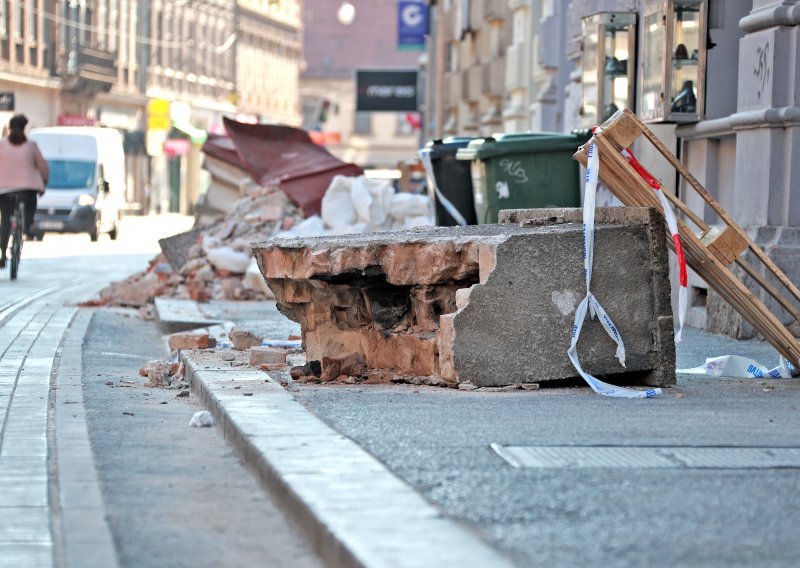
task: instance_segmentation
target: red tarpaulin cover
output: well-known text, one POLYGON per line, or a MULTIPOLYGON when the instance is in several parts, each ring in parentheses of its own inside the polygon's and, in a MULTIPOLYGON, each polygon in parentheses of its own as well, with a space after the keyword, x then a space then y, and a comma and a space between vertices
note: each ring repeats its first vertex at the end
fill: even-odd
POLYGON ((244 169, 259 183, 266 186, 277 185, 300 207, 306 216, 320 214, 322 198, 335 175, 358 176, 363 174, 363 170, 357 165, 341 161, 322 147, 315 144, 305 130, 283 125, 246 124, 223 117, 223 122, 229 137, 210 137, 203 147, 203 152, 244 169), (231 148, 235 153, 236 161, 232 161, 231 148))

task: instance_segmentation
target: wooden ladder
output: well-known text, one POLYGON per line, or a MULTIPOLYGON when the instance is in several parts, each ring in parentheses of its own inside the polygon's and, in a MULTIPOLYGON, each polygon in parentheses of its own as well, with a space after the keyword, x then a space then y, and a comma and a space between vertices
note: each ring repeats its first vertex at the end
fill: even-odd
MULTIPOLYGON (((661 211, 661 205, 655 192, 620 153, 642 135, 646 137, 717 215, 724 225, 721 230, 710 226, 671 192, 662 187, 662 192, 678 211, 701 231, 699 236, 678 218, 679 232, 688 265, 712 287, 795 367, 800 369, 800 343, 781 322, 748 287, 732 273, 728 266, 735 262, 765 291, 777 301, 796 321, 800 322, 800 310, 796 304, 800 299, 800 291, 766 254, 726 212, 689 171, 666 147, 630 110, 624 109, 614 114, 594 137, 575 153, 574 158, 585 166, 587 162, 589 144, 595 142, 600 162, 599 177, 623 204, 629 206, 652 206, 661 211), (763 266, 761 270, 743 258, 742 253, 748 250, 763 266), (769 281, 762 271, 764 267, 783 287, 783 291, 769 281)), ((668 244, 674 249, 674 242, 669 237, 668 244)))

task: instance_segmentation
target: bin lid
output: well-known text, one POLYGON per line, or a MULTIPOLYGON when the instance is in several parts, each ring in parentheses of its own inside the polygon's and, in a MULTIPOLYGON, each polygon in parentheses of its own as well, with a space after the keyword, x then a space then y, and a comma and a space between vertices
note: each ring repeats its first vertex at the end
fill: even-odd
POLYGON ((475 138, 466 136, 452 136, 442 139, 436 139, 430 140, 426 143, 425 148, 429 149, 432 161, 446 156, 451 156, 455 154, 457 150, 466 147, 475 138))
POLYGON ((587 131, 576 131, 572 133, 534 132, 498 134, 494 137, 474 140, 464 149, 457 152, 457 159, 484 159, 507 154, 523 154, 565 151, 574 151, 591 138, 591 133, 587 131))
POLYGON ((474 160, 479 159, 479 152, 486 143, 492 143, 496 140, 492 137, 486 138, 478 138, 471 140, 465 148, 458 149, 456 153, 456 159, 461 160, 474 160))

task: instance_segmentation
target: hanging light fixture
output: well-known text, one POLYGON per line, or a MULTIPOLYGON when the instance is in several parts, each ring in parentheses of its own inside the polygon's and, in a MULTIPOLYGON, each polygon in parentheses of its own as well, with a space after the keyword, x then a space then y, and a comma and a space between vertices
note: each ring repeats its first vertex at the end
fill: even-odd
POLYGON ((336 15, 339 22, 344 25, 351 25, 355 18, 356 12, 355 6, 348 1, 344 0, 338 9, 336 15))

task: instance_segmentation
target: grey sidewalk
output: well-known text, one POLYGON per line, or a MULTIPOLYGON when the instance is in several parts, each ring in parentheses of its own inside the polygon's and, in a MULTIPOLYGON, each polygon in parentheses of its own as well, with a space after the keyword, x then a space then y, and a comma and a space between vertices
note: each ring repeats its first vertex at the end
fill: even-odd
MULTIPOLYGON (((390 493, 400 495, 399 505, 444 516, 461 540, 494 557, 467 554, 484 566, 504 566, 511 559, 519 565, 743 565, 794 566, 800 557, 793 529, 799 521, 796 493, 785 490, 800 483, 800 470, 794 464, 800 454, 800 415, 796 413, 800 382, 795 379, 736 379, 679 375, 677 386, 650 400, 607 399, 584 388, 563 388, 524 392, 468 392, 416 386, 341 386, 290 385, 288 392, 259 372, 223 359, 217 354, 192 355, 192 385, 220 421, 220 427, 268 487, 282 498, 312 533, 324 555, 346 566, 439 565, 428 550, 442 549, 435 530, 415 531, 413 513, 396 513, 390 493), (543 448, 577 452, 579 460, 570 466, 513 467, 491 448, 498 446, 535 452, 543 448), (672 454, 684 465, 634 462, 611 467, 594 464, 587 458, 597 446, 620 449, 640 460, 645 453, 672 454), (775 469, 774 465, 787 454, 794 462, 775 469)), ((687 329, 684 343, 678 347, 678 368, 696 367, 714 355, 743 355, 773 367, 779 360, 773 348, 762 342, 744 342, 687 329)), ((275 310, 261 306, 259 332, 277 337, 286 324, 275 310)), ((257 314, 243 305, 240 312, 252 322, 257 314)), ((225 318, 238 320, 230 309, 225 318)))
POLYGON ((80 351, 87 314, 78 317, 74 330, 68 331, 77 309, 63 306, 66 299, 75 297, 76 289, 58 287, 49 295, 38 296, 22 308, 8 314, 0 330, 0 345, 6 346, 0 358, 0 545, 0 567, 14 567, 79 566, 115 566, 115 560, 104 517, 85 425, 80 378, 80 351), (92 541, 91 554, 75 551, 74 546, 88 541, 92 541), (77 526, 84 532, 84 537, 76 533, 77 526), (59 437, 55 435, 56 421, 59 426, 59 437), (65 332, 68 338, 62 346, 65 332))

